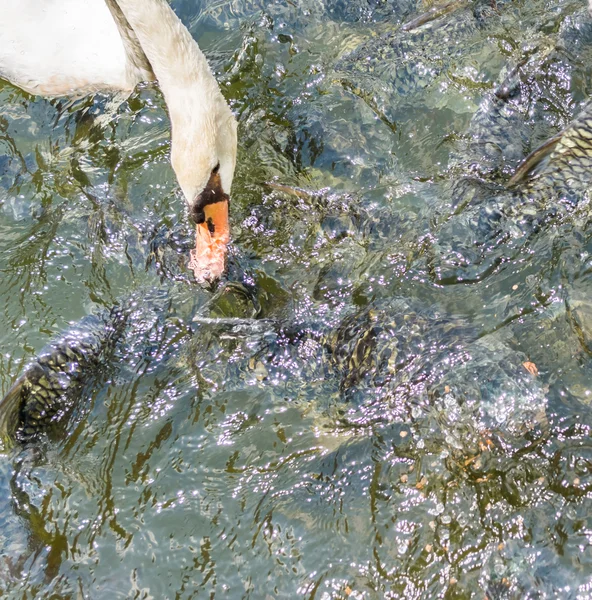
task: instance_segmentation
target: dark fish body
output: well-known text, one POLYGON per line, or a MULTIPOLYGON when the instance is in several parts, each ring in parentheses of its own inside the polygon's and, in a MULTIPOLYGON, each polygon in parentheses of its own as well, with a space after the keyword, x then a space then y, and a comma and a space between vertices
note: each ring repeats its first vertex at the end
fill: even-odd
POLYGON ((337 63, 335 71, 370 94, 377 82, 388 82, 399 97, 408 98, 432 84, 460 52, 459 39, 467 40, 478 31, 477 23, 471 11, 461 10, 457 14, 447 15, 422 27, 423 23, 411 28, 389 32, 365 42, 337 63), (413 60, 408 59, 413 55, 413 60))
POLYGON ((559 138, 550 156, 548 164, 543 167, 522 193, 540 202, 549 195, 551 189, 556 197, 564 198, 569 201, 583 195, 589 188, 592 182, 592 103, 589 103, 559 138))
POLYGON ((528 177, 524 176, 513 188, 483 188, 471 198, 467 193, 467 180, 460 180, 455 191, 458 201, 452 204, 463 207, 440 226, 430 253, 430 269, 440 283, 453 283, 479 281, 504 261, 515 255, 531 237, 550 223, 558 223, 571 215, 592 186, 592 103, 589 103, 566 130, 541 149, 538 159, 532 160, 532 172, 528 177))
MULTIPOLYGON (((133 293, 111 309, 96 315, 89 315, 74 325, 61 337, 51 344, 32 361, 0 402, 0 450, 7 450, 19 442, 26 441, 49 429, 72 410, 77 396, 88 381, 104 366, 109 365, 111 356, 127 328, 143 349, 152 342, 158 344, 159 331, 177 331, 168 324, 165 328, 163 321, 168 314, 170 299, 167 287, 155 289, 144 289, 133 293)), ((186 277, 182 275, 183 241, 188 238, 182 232, 156 231, 151 245, 150 262, 155 262, 159 272, 165 279, 185 281, 186 277)))
POLYGON ((437 420, 449 444, 458 449, 478 445, 480 432, 488 430, 497 432, 509 440, 513 438, 518 442, 524 432, 544 423, 547 400, 544 390, 524 365, 528 359, 524 354, 512 348, 508 334, 493 333, 485 336, 463 318, 441 312, 438 308, 402 298, 390 298, 371 305, 345 318, 324 342, 340 375, 340 390, 348 406, 338 417, 347 424, 356 425, 389 421, 407 422, 433 418, 437 420))
POLYGON ((434 84, 455 62, 463 57, 464 49, 468 46, 475 47, 483 37, 483 28, 498 23, 500 12, 509 2, 498 0, 495 11, 489 1, 453 0, 434 7, 401 26, 371 37, 336 63, 335 70, 344 87, 362 97, 381 97, 386 84, 390 97, 409 100, 434 84))
POLYGON ((12 387, 0 403, 0 439, 5 450, 13 446, 16 441, 24 441, 41 432, 71 408, 72 398, 81 387, 92 371, 100 365, 103 358, 114 349, 116 342, 122 335, 126 319, 122 310, 116 307, 103 316, 87 316, 57 341, 49 346, 38 358, 28 365, 24 373, 12 387))

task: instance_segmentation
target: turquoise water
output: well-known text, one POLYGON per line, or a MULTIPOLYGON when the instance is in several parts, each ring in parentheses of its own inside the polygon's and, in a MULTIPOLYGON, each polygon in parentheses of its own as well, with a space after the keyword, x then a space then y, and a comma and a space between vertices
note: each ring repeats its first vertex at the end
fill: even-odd
POLYGON ((513 256, 497 248, 503 262, 479 282, 443 286, 424 251, 426 240, 461 203, 453 185, 465 175, 495 187, 505 182, 525 155, 570 123, 592 91, 592 23, 581 2, 558 0, 469 5, 408 36, 399 27, 428 7, 407 0, 171 2, 204 50, 239 121, 239 161, 231 200, 232 241, 227 278, 215 290, 198 287, 183 268, 164 272, 150 252, 168 230, 190 240, 184 202, 169 164, 169 129, 164 103, 156 87, 143 86, 101 125, 109 99, 100 97, 70 103, 33 97, 0 82, 0 264, 2 301, 0 382, 4 393, 47 343, 84 316, 120 303, 135 304, 129 327, 110 364, 89 376, 74 413, 61 430, 0 459, 0 588, 5 598, 465 598, 592 598, 591 445, 590 232, 587 195, 569 217, 554 219, 513 256), (397 351, 409 358, 396 394, 383 370, 358 380, 332 354, 327 340, 347 317, 362 323, 365 307, 376 307, 379 326, 405 332, 397 351), (513 374, 493 395, 493 422, 476 422, 469 395, 460 406, 445 395, 428 398, 418 382, 437 362, 444 386, 466 389, 501 372, 513 374), (500 146, 485 144, 496 95, 507 96, 500 146), (474 358, 475 371, 445 371, 445 356, 457 357, 460 347, 474 358), (407 326, 392 298, 404 298, 406 315, 428 326, 407 326), (531 423, 520 409, 525 403, 538 414, 531 423), (502 85, 517 66, 511 94, 502 85), (521 363, 535 363, 539 375, 531 376, 521 363))

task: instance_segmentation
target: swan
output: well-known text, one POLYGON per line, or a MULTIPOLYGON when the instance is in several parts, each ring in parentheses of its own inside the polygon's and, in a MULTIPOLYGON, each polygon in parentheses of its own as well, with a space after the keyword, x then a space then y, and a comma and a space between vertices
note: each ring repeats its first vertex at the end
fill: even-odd
POLYGON ((226 250, 230 237, 228 217, 230 192, 236 164, 237 140, 237 123, 199 46, 165 0, 0 0, 0 76, 31 94, 46 96, 80 96, 101 91, 129 95, 140 81, 157 81, 165 100, 171 124, 171 164, 196 226, 196 247, 191 256, 190 267, 199 281, 218 279, 224 271, 226 250))

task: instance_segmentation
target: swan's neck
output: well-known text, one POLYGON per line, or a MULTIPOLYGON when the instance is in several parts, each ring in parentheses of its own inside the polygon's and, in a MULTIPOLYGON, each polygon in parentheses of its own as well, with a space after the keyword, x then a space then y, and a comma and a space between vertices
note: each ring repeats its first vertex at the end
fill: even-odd
POLYGON ((129 81, 152 81, 156 78, 149 61, 146 56, 136 35, 115 0, 104 0, 107 6, 112 15, 118 30, 125 49, 128 75, 129 81))
POLYGON ((116 0, 124 15, 139 41, 142 49, 147 57, 159 83, 168 105, 170 100, 174 101, 181 89, 199 88, 204 96, 219 97, 224 102, 218 86, 205 57, 188 31, 165 0, 116 0))
POLYGON ((233 175, 236 152, 236 132, 234 118, 221 92, 204 55, 191 35, 165 0, 115 0, 136 35, 158 81, 166 102, 171 121, 172 139, 171 161, 182 189, 190 206, 205 187, 217 162, 222 162, 220 172, 225 192, 229 193, 233 175))

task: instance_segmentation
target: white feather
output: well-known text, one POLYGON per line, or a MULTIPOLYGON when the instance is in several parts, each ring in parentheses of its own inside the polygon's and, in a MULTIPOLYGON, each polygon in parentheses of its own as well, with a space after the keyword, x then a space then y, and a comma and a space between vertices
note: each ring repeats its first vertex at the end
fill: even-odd
POLYGON ((236 122, 198 45, 165 0, 0 0, 0 76, 28 92, 47 96, 80 95, 101 91, 131 92, 139 81, 157 78, 167 104, 172 124, 172 165, 190 207, 205 186, 214 167, 219 163, 222 186, 229 193, 234 172, 236 156, 236 122))

